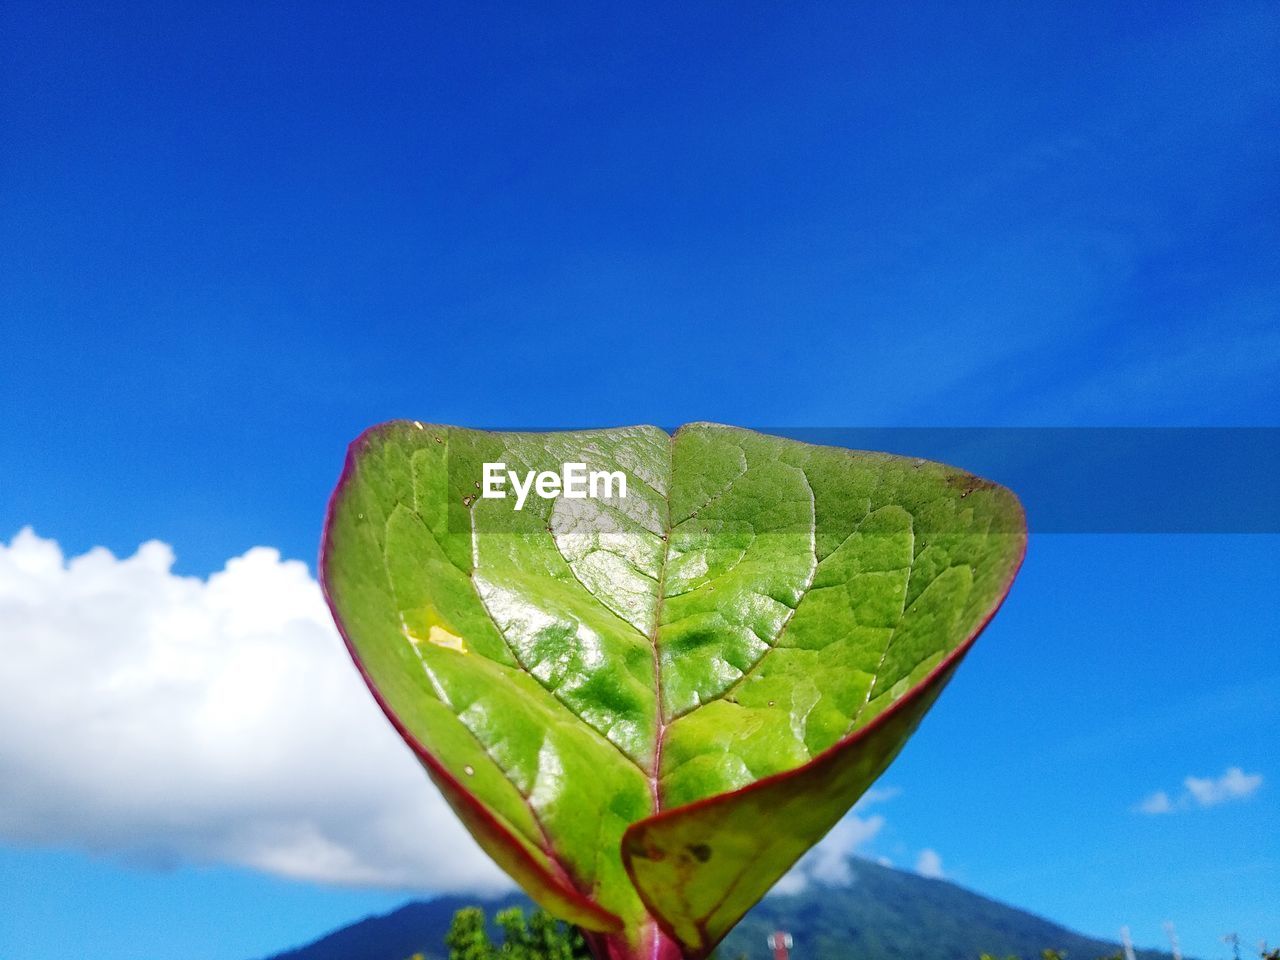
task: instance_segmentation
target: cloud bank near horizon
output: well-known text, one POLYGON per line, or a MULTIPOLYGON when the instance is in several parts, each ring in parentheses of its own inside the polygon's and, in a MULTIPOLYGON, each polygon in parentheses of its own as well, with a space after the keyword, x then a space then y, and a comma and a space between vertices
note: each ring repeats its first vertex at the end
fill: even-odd
POLYGON ((945 877, 941 856, 933 848, 925 848, 918 855, 915 867, 916 872, 922 876, 933 879, 941 879, 945 877))
POLYGON ((386 721, 352 667, 308 567, 265 547, 252 548, 206 579, 174 575, 172 548, 152 540, 124 559, 100 547, 67 559, 57 543, 24 528, 7 546, 0 541, 0 706, 0 837, 11 842, 63 846, 150 864, 225 863, 301 880, 435 891, 493 892, 512 884, 478 848, 386 721))
MULTIPOLYGON (((889 801, 899 793, 897 788, 876 786, 867 791, 859 800, 851 811, 842 818, 821 841, 803 855, 787 874, 771 889, 770 894, 786 896, 801 893, 812 885, 845 886, 853 882, 854 876, 849 863, 851 857, 868 855, 866 849, 882 831, 887 822, 882 814, 867 814, 868 808, 889 801)), ((882 856, 875 859, 883 866, 893 866, 889 859, 882 856)))

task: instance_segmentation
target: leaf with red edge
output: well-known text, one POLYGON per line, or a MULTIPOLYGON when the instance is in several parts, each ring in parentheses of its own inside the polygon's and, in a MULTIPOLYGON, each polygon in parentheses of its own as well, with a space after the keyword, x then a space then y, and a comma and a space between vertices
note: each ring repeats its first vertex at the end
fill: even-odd
POLYGON ((804 851, 828 831, 892 760, 1007 592, 1026 545, 1022 509, 1009 491, 953 468, 920 460, 816 446, 717 425, 691 424, 672 436, 652 427, 547 434, 486 432, 397 421, 371 430, 353 444, 326 523, 320 573, 336 620, 375 697, 482 847, 544 907, 584 927, 598 956, 703 957, 804 851), (486 462, 517 472, 562 472, 566 463, 626 480, 585 497, 481 497, 486 462))

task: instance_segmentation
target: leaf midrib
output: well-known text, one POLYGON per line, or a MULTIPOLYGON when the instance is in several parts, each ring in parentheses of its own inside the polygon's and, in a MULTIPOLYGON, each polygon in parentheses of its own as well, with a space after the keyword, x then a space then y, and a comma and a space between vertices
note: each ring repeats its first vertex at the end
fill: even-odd
POLYGON ((659 635, 662 622, 662 612, 665 595, 665 581, 671 550, 672 525, 671 520, 671 502, 674 490, 674 448, 677 431, 668 436, 668 463, 666 495, 662 498, 665 512, 662 530, 663 552, 658 574, 652 625, 649 636, 653 654, 655 731, 651 765, 651 769, 648 773, 654 814, 661 810, 661 790, 660 777, 662 752, 667 726, 664 715, 661 674, 661 659, 659 649, 659 635))

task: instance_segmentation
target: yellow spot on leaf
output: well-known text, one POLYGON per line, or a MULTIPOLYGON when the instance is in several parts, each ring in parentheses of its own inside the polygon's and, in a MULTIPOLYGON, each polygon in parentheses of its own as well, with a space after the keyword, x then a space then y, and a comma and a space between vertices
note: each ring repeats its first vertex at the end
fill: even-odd
POLYGON ((460 652, 467 652, 462 638, 438 625, 432 625, 428 634, 427 640, 435 645, 456 650, 460 652))
POLYGON ((465 644, 462 637, 453 632, 444 622, 434 607, 429 604, 413 610, 402 611, 400 615, 403 635, 414 645, 419 647, 425 643, 466 653, 465 644))

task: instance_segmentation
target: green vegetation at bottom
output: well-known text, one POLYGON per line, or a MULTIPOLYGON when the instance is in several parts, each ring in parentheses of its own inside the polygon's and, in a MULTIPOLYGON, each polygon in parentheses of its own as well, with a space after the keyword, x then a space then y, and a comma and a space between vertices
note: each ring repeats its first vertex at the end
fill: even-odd
MULTIPOLYGON (((450 960, 591 960, 591 956, 577 928, 557 920, 542 910, 534 910, 527 919, 521 907, 510 907, 496 912, 495 922, 502 935, 500 943, 494 944, 483 908, 473 906, 460 909, 455 914, 445 937, 450 960)), ((414 954, 410 960, 425 960, 425 954, 414 954)))

